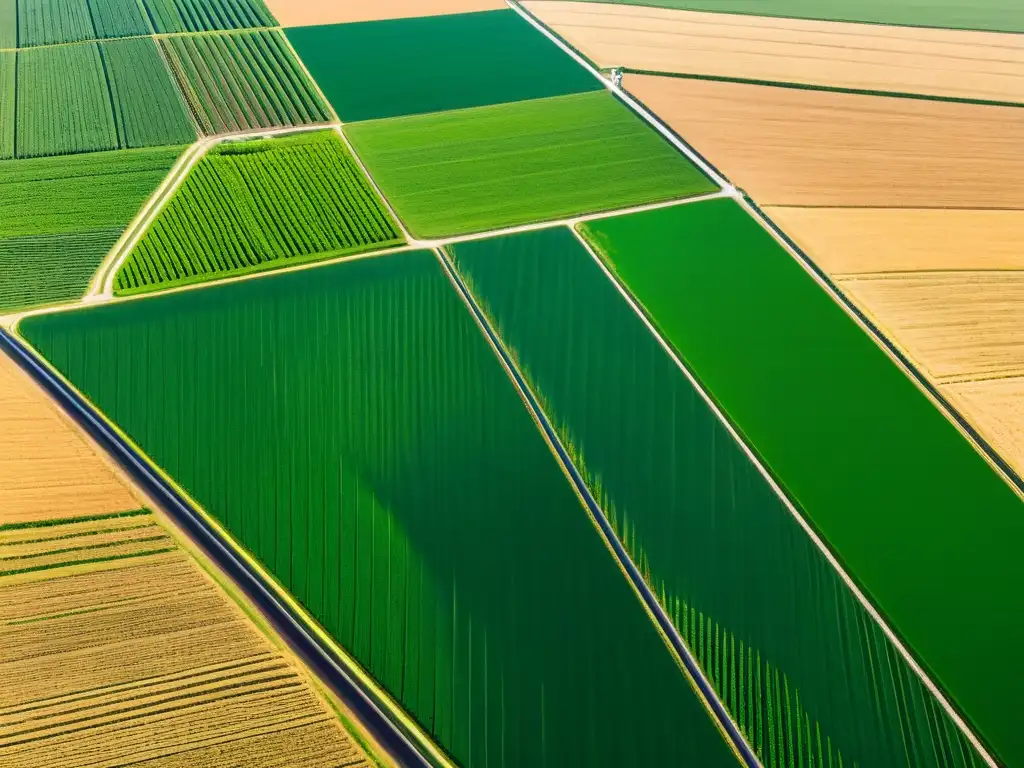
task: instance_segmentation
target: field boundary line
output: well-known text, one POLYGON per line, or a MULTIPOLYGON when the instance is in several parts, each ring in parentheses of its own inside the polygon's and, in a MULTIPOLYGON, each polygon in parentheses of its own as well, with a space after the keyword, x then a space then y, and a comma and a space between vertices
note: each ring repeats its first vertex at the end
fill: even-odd
POLYGON ((884 618, 848 573, 827 544, 797 508, 788 495, 689 368, 659 331, 637 301, 586 239, 574 227, 573 232, 657 341, 679 368, 765 480, 851 592, 940 705, 991 768, 1000 768, 943 693, 916 660, 884 618))
POLYGON ((171 518, 250 599, 294 652, 308 664, 311 672, 335 692, 384 749, 405 768, 456 768, 416 723, 245 548, 114 423, 20 335, 16 327, 9 331, 0 328, 0 353, 6 352, 56 403, 67 416, 82 427, 139 486, 171 518))
POLYGON ((309 70, 288 37, 286 30, 282 25, 276 28, 279 32, 285 44, 306 77, 313 86, 316 92, 331 115, 337 123, 341 124, 341 119, 331 103, 327 98, 320 85, 309 70))
POLYGON ((578 497, 585 507, 592 522, 623 574, 628 580, 646 612, 710 717, 737 757, 750 768, 763 768, 755 753, 723 704, 687 645, 618 538, 579 470, 575 465, 526 378, 519 370, 488 316, 478 303, 445 248, 435 248, 435 252, 445 273, 498 358, 578 497))
POLYGON ((360 169, 371 184, 374 190, 396 223, 402 235, 409 244, 418 246, 419 241, 411 235, 406 225, 392 205, 390 201, 384 194, 382 190, 357 152, 345 132, 343 123, 339 123, 333 127, 360 169))
MULTIPOLYGON (((521 6, 517 0, 506 0, 507 4, 587 69, 614 94, 700 168, 781 244, 787 252, 875 342, 908 377, 964 435, 977 451, 1018 494, 1024 496, 1024 486, 1013 481, 1016 475, 1002 470, 1003 461, 991 447, 926 379, 852 303, 768 216, 740 190, 733 185, 704 158, 633 96, 604 77, 521 6)), ((998 768, 998 764, 972 729, 844 569, 829 548, 759 461, 754 461, 801 525, 932 695, 990 768, 998 768)), ((692 381, 693 377, 643 312, 585 240, 573 230, 652 331, 692 381)), ((714 410, 750 457, 755 456, 750 447, 739 435, 719 409, 714 410)))

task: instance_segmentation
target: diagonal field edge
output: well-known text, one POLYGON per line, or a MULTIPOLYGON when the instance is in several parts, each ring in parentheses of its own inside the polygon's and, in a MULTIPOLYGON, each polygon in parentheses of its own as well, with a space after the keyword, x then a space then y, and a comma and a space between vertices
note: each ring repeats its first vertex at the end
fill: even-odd
MULTIPOLYGON (((1024 496, 1024 483, 964 418, 859 310, 849 300, 761 209, 644 105, 624 90, 604 78, 600 72, 515 0, 505 0, 509 5, 601 81, 614 94, 669 141, 734 198, 762 227, 768 231, 805 270, 911 379, 961 431, 978 452, 1019 495, 1024 496)), ((990 768, 1000 767, 970 726, 844 569, 836 556, 794 505, 744 440, 740 439, 730 422, 710 399, 627 291, 614 277, 585 240, 580 236, 581 241, 659 341, 703 395, 719 418, 770 483, 777 494, 879 627, 932 695, 990 768)))
POLYGON ((181 529, 191 537, 257 607, 287 644, 310 668, 313 673, 342 701, 382 748, 404 768, 454 768, 447 758, 423 735, 389 715, 396 707, 371 686, 362 686, 346 668, 354 665, 317 638, 305 619, 288 608, 278 594, 279 589, 240 555, 229 538, 209 523, 147 460, 141 453, 113 428, 89 402, 57 374, 24 343, 0 327, 0 354, 5 353, 56 401, 58 405, 106 451, 148 495, 159 503, 181 529))

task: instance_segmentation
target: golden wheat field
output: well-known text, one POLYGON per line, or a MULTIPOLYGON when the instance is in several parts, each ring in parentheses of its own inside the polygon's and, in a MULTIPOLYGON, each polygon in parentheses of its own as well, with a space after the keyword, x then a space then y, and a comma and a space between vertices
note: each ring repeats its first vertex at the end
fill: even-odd
POLYGON ((0 531, 0 680, 0 764, 8 768, 66 765, 118 766, 130 762, 158 766, 310 766, 317 768, 369 765, 364 755, 295 664, 277 648, 172 539, 153 514, 141 511, 130 516, 0 531))
POLYGON ((282 26, 292 27, 442 15, 507 8, 507 4, 500 0, 282 0, 267 0, 267 6, 282 26))
POLYGON ((1018 473, 1024 476, 1024 376, 965 382, 943 386, 944 393, 958 409, 970 413, 973 422, 983 436, 1018 473))
POLYGON ((712 13, 613 4, 533 0, 523 5, 599 66, 857 89, 1024 103, 1024 35, 874 25, 712 13))
POLYGON ((937 383, 948 383, 952 380, 1024 373, 1024 324, 1020 308, 1024 305, 1024 272, 990 272, 923 273, 862 279, 854 278, 841 281, 840 285, 937 383))
POLYGON ((803 208, 765 207, 765 213, 775 222, 823 269, 835 278, 859 274, 957 270, 1024 270, 1024 211, 857 208, 803 208))
POLYGON ((761 205, 790 206, 1024 209, 1024 111, 1016 108, 985 106, 640 75, 626 75, 624 86, 761 205))
POLYGON ((9 358, 0 354, 0 523, 30 522, 63 516, 72 511, 76 516, 112 513, 134 509, 140 505, 118 480, 109 464, 96 453, 76 429, 71 426, 48 399, 9 358))

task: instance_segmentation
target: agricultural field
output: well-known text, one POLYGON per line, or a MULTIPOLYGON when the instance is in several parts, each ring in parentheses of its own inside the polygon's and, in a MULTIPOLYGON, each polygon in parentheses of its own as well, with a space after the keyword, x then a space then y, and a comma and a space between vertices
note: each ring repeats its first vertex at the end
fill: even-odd
POLYGON ((684 765, 735 766, 735 757, 624 577, 494 353, 432 251, 414 251, 24 320, 19 331, 259 560, 459 765, 684 765))
POLYGON ((511 9, 493 11, 291 29, 285 33, 343 122, 352 122, 508 103, 602 89, 601 83, 511 9))
POLYGON ((503 0, 352 0, 343 4, 333 2, 329 0, 267 0, 268 8, 284 27, 296 27, 380 20, 468 13, 479 11, 505 9, 509 6, 503 0))
POLYGON ((1024 172, 1024 157, 1019 149, 1023 112, 1014 108, 799 90, 775 87, 627 74, 623 86, 656 113, 721 172, 763 206, 876 207, 984 209, 1024 209, 1024 187, 1018 182, 1024 172))
POLYGON ((0 30, 0 47, 22 48, 87 41, 99 39, 142 36, 151 34, 152 30, 141 4, 135 0, 6 0, 8 7, 7 18, 0 14, 0 25, 7 26, 8 36, 5 40, 0 30))
POLYGON ((16 157, 25 158, 187 143, 195 140, 196 133, 184 103, 154 41, 144 38, 27 49, 17 51, 16 104, 16 157))
POLYGON ((261 0, 143 0, 157 33, 203 32, 277 26, 275 20, 261 0))
POLYGON ((280 31, 252 31, 233 33, 176 36, 161 38, 160 44, 201 132, 206 135, 329 122, 332 118, 328 108, 289 50, 280 31))
POLYGON ((979 766, 983 763, 954 724, 936 707, 922 684, 681 371, 569 229, 559 228, 450 246, 454 262, 558 430, 621 539, 700 660, 700 664, 765 766, 898 765, 905 758, 905 743, 919 743, 943 765, 979 766), (876 667, 870 656, 887 661, 876 667))
POLYGON ((587 93, 501 105, 346 125, 345 132, 405 226, 417 237, 436 237, 474 232, 714 192, 718 188, 684 157, 676 152, 663 138, 607 93, 587 93))
POLYGON ((220 144, 204 156, 126 259, 115 279, 116 294, 140 293, 305 262, 377 250, 405 242, 397 226, 337 133, 326 131, 275 139, 220 144))
POLYGON ((164 147, 59 157, 0 162, 0 267, 5 279, 0 282, 0 313, 78 299, 84 294, 96 270, 148 197, 158 188, 184 148, 164 147))
POLYGON ((635 71, 872 91, 905 93, 1000 102, 1024 103, 1024 48, 1014 34, 854 24, 771 17, 728 15, 612 4, 565 1, 531 0, 524 6, 600 67, 623 67, 635 71))
POLYGON ((933 404, 761 226, 732 200, 717 200, 586 223, 582 230, 734 424, 851 573, 929 671, 937 677, 990 746, 1011 765, 1019 761, 1024 745, 1011 710, 1024 673, 1011 659, 1024 636, 1024 624, 1003 610, 1011 594, 992 586, 1022 583, 1024 569, 1013 553, 1024 530, 1020 499, 933 404), (1000 615, 999 631, 979 636, 971 627, 1000 615), (959 607, 957 623, 948 622, 950 604, 959 607))
POLYGON ((16 54, 12 52, 6 52, 0 51, 0 160, 13 158, 15 151, 15 132, 16 54))
POLYGON ((889 25, 1011 32, 1024 32, 1024 19, 1016 0, 884 0, 831 0, 826 4, 813 0, 614 0, 616 4, 667 8, 741 15, 756 15, 889 25))

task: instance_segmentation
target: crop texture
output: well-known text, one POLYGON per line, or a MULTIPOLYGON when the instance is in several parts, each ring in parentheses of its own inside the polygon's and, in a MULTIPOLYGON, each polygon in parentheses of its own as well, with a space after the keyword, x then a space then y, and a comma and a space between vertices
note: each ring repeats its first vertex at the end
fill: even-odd
POLYGON ((102 58, 97 43, 20 50, 18 54, 16 152, 18 157, 31 157, 117 149, 119 144, 102 58))
POLYGON ((17 47, 17 0, 0 0, 0 49, 13 49, 17 47))
POLYGON ((415 116, 347 125, 345 130, 363 161, 404 223, 420 237, 467 233, 711 192, 718 189, 666 141, 610 95, 602 92, 558 97, 430 115, 415 116))
POLYGON ((261 0, 144 0, 157 32, 164 33, 199 32, 276 26, 276 22, 261 0))
POLYGON ((96 36, 90 12, 88 0, 18 0, 17 30, 18 30, 18 47, 38 46, 89 40, 96 36))
POLYGON ((786 251, 734 201, 718 200, 590 223, 583 228, 692 370, 885 617, 1007 765, 1024 757, 1024 741, 1012 703, 1024 682, 1024 670, 1015 651, 1024 643, 1024 620, 1004 608, 1024 583, 1024 563, 1014 554, 1024 532, 1024 504, 936 407, 786 251), (997 617, 998 631, 976 632, 997 617), (950 622, 949 605, 958 605, 956 622, 950 622))
POLYGON ((403 238, 375 192, 335 131, 285 138, 220 145, 201 160, 125 262, 115 281, 117 293, 136 293, 273 268, 309 260, 336 257, 403 243, 403 238))
POLYGON ((329 110, 289 50, 280 31, 257 31, 211 35, 188 35, 161 39, 161 43, 174 71, 180 86, 202 132, 207 135, 221 133, 326 122, 331 120, 329 110))
POLYGON ((178 146, 0 162, 0 268, 5 279, 0 280, 0 311, 80 298, 102 260, 145 201, 160 184, 183 149, 178 146))
POLYGON ((277 576, 327 630, 385 687, 462 766, 735 765, 735 759, 607 549, 486 340, 430 252, 415 251, 68 313, 26 319, 20 327, 25 336, 277 576))
POLYGON ((15 152, 16 56, 14 52, 0 52, 0 160, 12 158, 15 152))
POLYGON ((152 29, 143 9, 143 4, 138 0, 89 0, 92 16, 97 38, 112 38, 141 36, 150 34, 152 29))
POLYGON ((101 51, 107 71, 120 147, 129 148, 190 143, 196 139, 196 132, 189 112, 165 64, 155 41, 147 37, 101 43, 101 51))
POLYGON ((601 83, 511 9, 494 11, 290 29, 285 33, 343 121, 350 122, 511 102, 602 89, 601 83))
POLYGON ((836 766, 982 766, 982 761, 854 596, 705 401, 568 228, 559 228, 497 239, 458 244, 452 248, 456 264, 543 406, 618 534, 766 768, 836 766))

